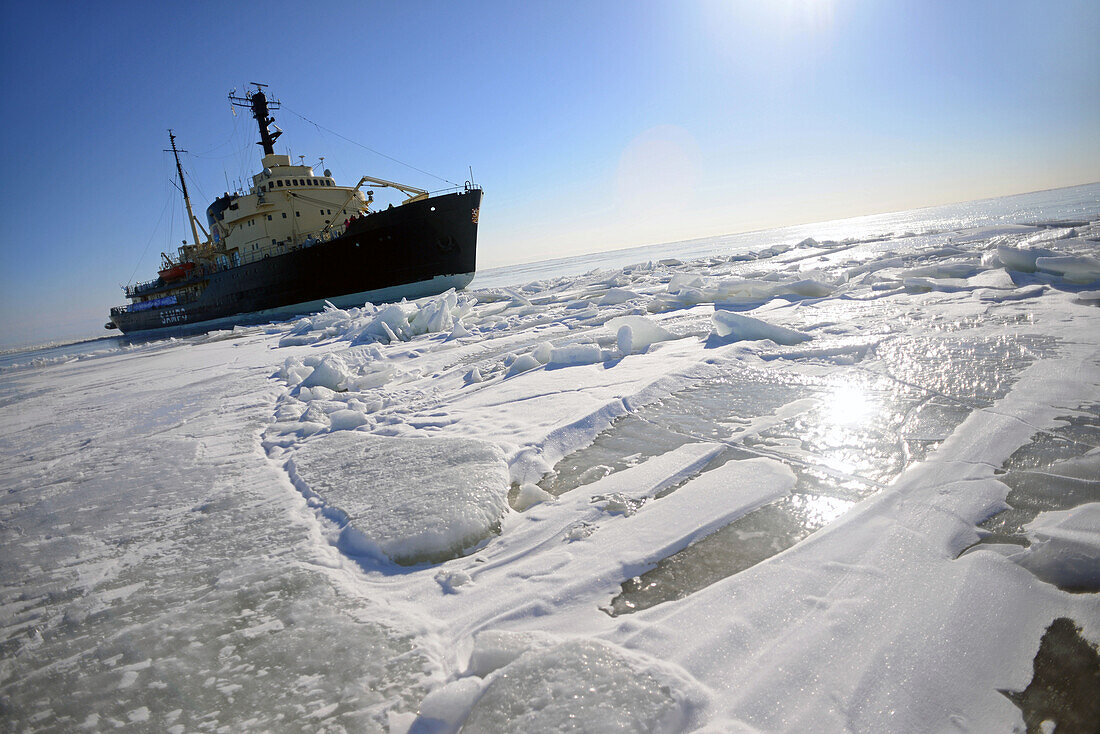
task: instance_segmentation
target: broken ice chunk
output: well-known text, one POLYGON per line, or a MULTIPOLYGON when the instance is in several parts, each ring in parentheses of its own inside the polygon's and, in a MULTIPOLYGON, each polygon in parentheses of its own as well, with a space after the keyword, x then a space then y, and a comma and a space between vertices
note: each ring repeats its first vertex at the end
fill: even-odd
POLYGON ((441 571, 434 576, 435 580, 441 587, 444 593, 451 594, 457 593, 457 588, 472 582, 472 577, 464 571, 458 570, 441 571))
POLYGON ((1093 290, 1089 291, 1082 291, 1076 294, 1074 302, 1086 305, 1100 305, 1100 290, 1093 290))
POLYGON ((542 366, 542 364, 536 357, 529 354, 519 355, 512 363, 505 376, 510 377, 542 366))
POLYGON ((339 355, 329 354, 324 356, 302 383, 301 387, 309 388, 320 386, 336 391, 346 390, 346 381, 353 375, 347 363, 339 355))
POLYGON ((553 495, 547 492, 535 484, 530 483, 526 483, 521 486, 515 502, 515 509, 522 512, 537 504, 545 501, 554 499, 553 495))
POLYGON ((644 503, 644 500, 629 497, 621 493, 614 493, 607 495, 597 495, 592 498, 592 502, 596 503, 603 502, 603 511, 610 514, 620 514, 626 516, 630 516, 635 514, 640 506, 644 503))
POLYGON ((462 732, 521 732, 575 731, 581 722, 585 731, 680 732, 686 725, 694 702, 690 683, 675 677, 639 654, 598 641, 584 639, 565 642, 550 649, 530 651, 494 673, 485 691, 474 705, 462 728, 462 732))
POLYGON ((481 691, 480 679, 468 677, 453 681, 431 692, 420 704, 419 711, 421 726, 420 731, 456 731, 458 727, 481 691))
POLYGON ((610 330, 617 333, 619 351, 624 355, 644 350, 654 343, 678 338, 648 317, 637 315, 630 315, 610 319, 606 324, 610 330))
POLYGON ((361 412, 349 409, 335 411, 329 415, 330 425, 332 431, 352 430, 368 422, 367 417, 361 412))
POLYGON ((605 291, 598 303, 600 305, 617 305, 625 303, 631 300, 640 298, 639 294, 631 290, 620 288, 611 288, 605 291))
POLYGON ((589 344, 572 344, 552 349, 549 360, 549 366, 556 367, 574 366, 592 364, 602 361, 602 351, 598 344, 591 343, 589 344))
POLYGON ((1031 542, 1031 546, 1010 557, 1041 579, 1065 589, 1094 592, 1100 589, 1100 503, 1093 502, 1069 510, 1040 513, 1036 519, 1024 527, 1031 542))
POLYGON ((532 356, 541 364, 545 364, 549 362, 553 349, 553 345, 549 342, 541 342, 532 353, 532 356))
POLYGON ((716 310, 713 315, 714 329, 716 335, 728 341, 757 340, 769 339, 777 344, 786 345, 792 345, 812 339, 810 335, 788 328, 774 325, 760 320, 730 311, 716 310))
POLYGON ((629 325, 624 325, 619 327, 617 334, 617 346, 620 353, 625 356, 633 353, 633 331, 629 325))
POLYGON ((544 650, 554 646, 559 642, 545 632, 521 632, 501 630, 486 630, 478 633, 474 639, 474 646, 469 662, 469 674, 483 677, 494 671, 511 663, 522 655, 533 650, 544 650))
POLYGON ((702 287, 704 282, 701 276, 689 273, 681 273, 673 276, 668 285, 667 289, 669 293, 676 293, 686 289, 698 289, 702 287))
POLYGON ((466 327, 459 321, 455 319, 453 328, 447 338, 449 341, 457 338, 469 336, 471 334, 466 327))
POLYGON ((1040 257, 1036 259, 1036 267, 1040 270, 1060 274, 1066 280, 1072 283, 1085 284, 1100 280, 1100 260, 1087 256, 1062 256, 1058 257, 1040 257))
POLYGON ((341 522, 337 546, 350 555, 364 555, 405 564, 446 561, 499 531, 500 519, 507 509, 508 474, 502 451, 494 443, 464 438, 412 438, 377 436, 356 432, 338 432, 313 439, 296 450, 288 467, 299 489, 317 494, 327 506, 325 514, 341 522))

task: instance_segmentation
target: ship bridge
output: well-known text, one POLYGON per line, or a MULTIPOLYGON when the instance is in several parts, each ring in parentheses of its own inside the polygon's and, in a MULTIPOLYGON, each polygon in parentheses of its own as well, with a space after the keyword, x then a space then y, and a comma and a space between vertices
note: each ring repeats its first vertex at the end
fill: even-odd
POLYGON ((282 253, 313 240, 327 239, 343 232, 343 222, 349 218, 367 213, 370 200, 356 187, 338 186, 328 170, 318 176, 310 165, 292 165, 288 155, 270 154, 262 158, 263 170, 252 177, 253 185, 247 194, 226 194, 213 202, 207 212, 213 235, 227 254, 243 261, 282 253))

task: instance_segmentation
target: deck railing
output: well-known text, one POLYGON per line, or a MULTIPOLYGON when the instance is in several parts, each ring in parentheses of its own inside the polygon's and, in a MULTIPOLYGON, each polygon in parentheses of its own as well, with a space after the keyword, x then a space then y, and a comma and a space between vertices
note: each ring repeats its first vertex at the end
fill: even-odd
POLYGON ((109 313, 113 316, 126 313, 133 313, 148 310, 158 310, 165 307, 185 305, 192 303, 198 300, 198 295, 194 294, 180 294, 162 299, 154 299, 154 302, 163 300, 165 302, 156 305, 140 308, 143 304, 149 302, 141 302, 112 307, 109 313))
MULTIPOLYGON (((272 252, 258 251, 239 253, 233 262, 222 265, 200 264, 194 269, 188 277, 179 281, 179 285, 213 273, 252 263, 273 256, 272 252)), ((334 229, 331 233, 321 237, 296 237, 288 242, 278 243, 283 247, 282 251, 273 254, 275 256, 291 252, 327 242, 340 236, 345 232, 342 226, 334 229)), ((165 287, 168 283, 159 277, 153 280, 126 286, 123 289, 126 297, 131 298, 142 296, 165 287)))
MULTIPOLYGON (((256 251, 238 254, 232 263, 218 264, 199 264, 187 278, 174 282, 171 286, 180 286, 214 273, 228 270, 265 259, 272 256, 271 252, 256 251)), ((327 242, 340 236, 345 232, 342 226, 323 237, 306 237, 297 242, 283 243, 284 250, 275 254, 275 256, 284 254, 327 242)), ((136 298, 158 291, 170 285, 160 277, 152 280, 123 287, 127 298, 136 298)), ((133 306, 141 304, 138 303, 114 307, 110 310, 112 315, 134 311, 133 306)), ((177 296, 176 304, 190 303, 197 300, 197 296, 177 296)))

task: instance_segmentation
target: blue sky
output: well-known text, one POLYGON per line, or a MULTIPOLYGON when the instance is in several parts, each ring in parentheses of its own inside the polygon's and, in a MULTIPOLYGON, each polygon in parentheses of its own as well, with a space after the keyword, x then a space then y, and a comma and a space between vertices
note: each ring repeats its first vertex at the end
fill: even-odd
POLYGON ((0 25, 3 84, 0 149, 11 170, 0 182, 0 345, 96 333, 109 306, 123 301, 118 284, 154 276, 160 250, 173 250, 186 233, 166 145, 169 126, 191 153, 185 161, 197 210, 259 165, 252 120, 232 115, 225 94, 264 81, 285 106, 274 114, 285 133, 278 146, 315 165, 321 155, 340 181, 352 183, 365 173, 435 189, 444 183, 348 142, 345 137, 453 182, 467 179, 469 166, 486 191, 480 226, 479 265, 483 267, 1076 184, 1100 180, 1100 3, 817 0, 646 2, 315 3, 272 1, 261 3, 4 3, 0 25))

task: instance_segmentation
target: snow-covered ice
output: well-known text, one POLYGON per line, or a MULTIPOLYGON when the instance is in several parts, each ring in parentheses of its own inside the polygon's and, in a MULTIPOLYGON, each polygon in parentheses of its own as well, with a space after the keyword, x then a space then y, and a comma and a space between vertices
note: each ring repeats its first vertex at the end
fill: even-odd
POLYGON ((811 232, 737 249, 690 243, 640 262, 489 285, 410 302, 327 310, 295 321, 186 338, 13 358, 0 367, 0 713, 13 730, 309 731, 1009 732, 1072 715, 1043 709, 1052 686, 1078 686, 1060 701, 1088 700, 1087 682, 1058 678, 1060 638, 1087 662, 1100 636, 1100 260, 1100 201, 1093 192, 1082 206, 965 225, 905 212, 879 233, 811 232))
POLYGON ((567 731, 579 728, 589 731, 644 731, 658 733, 681 732, 691 720, 692 696, 691 683, 642 656, 602 642, 582 639, 563 642, 552 649, 529 651, 490 677, 462 727, 463 731, 487 733, 505 731, 567 731))
MULTIPOLYGON (((508 475, 502 452, 497 445, 476 439, 449 437, 414 438, 372 435, 339 430, 333 422, 334 433, 314 437, 295 450, 287 463, 287 471, 297 486, 339 526, 338 547, 349 556, 365 556, 404 563, 445 560, 486 539, 497 530, 507 506, 508 475)), ((334 412, 332 417, 345 413, 362 414, 347 409, 334 412)))

